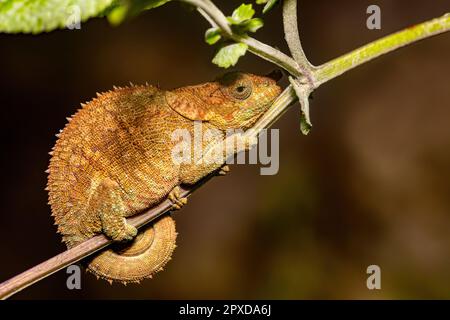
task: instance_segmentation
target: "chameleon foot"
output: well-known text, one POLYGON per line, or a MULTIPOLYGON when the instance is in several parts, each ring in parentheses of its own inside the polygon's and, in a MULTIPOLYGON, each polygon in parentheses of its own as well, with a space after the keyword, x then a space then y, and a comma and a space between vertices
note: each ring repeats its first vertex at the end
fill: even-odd
POLYGON ((224 165, 223 168, 222 166, 218 172, 218 176, 219 175, 223 176, 229 173, 230 171, 230 167, 228 165, 224 165))
POLYGON ((187 203, 187 198, 185 197, 181 197, 180 191, 180 187, 178 186, 176 186, 169 194, 168 196, 169 200, 173 203, 172 208, 173 209, 179 210, 182 207, 187 203))
POLYGON ((103 225, 103 229, 106 235, 112 239, 113 240, 119 242, 132 240, 137 234, 137 229, 133 226, 127 223, 126 222, 124 218, 122 218, 123 220, 118 224, 103 225))
POLYGON ((137 234, 137 229, 133 226, 127 223, 122 210, 123 204, 120 198, 120 190, 116 182, 107 178, 102 181, 93 194, 90 201, 90 206, 87 211, 92 215, 98 214, 100 221, 102 231, 110 238, 115 241, 128 241, 133 239, 137 234))
POLYGON ((138 232, 137 228, 127 223, 125 226, 125 230, 124 235, 125 233, 124 240, 126 241, 133 240, 131 239, 135 238, 138 232))

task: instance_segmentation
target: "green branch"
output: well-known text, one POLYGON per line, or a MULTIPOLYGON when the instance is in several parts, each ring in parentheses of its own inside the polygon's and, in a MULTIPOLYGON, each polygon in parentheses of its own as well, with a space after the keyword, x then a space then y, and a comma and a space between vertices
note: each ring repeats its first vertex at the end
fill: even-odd
POLYGON ((302 66, 308 67, 308 69, 313 69, 314 67, 308 60, 304 52, 301 44, 300 37, 298 29, 297 8, 297 0, 284 0, 283 5, 283 23, 285 38, 292 56, 295 60, 297 62, 302 66))
POLYGON ((326 63, 319 67, 314 73, 315 83, 316 87, 354 68, 370 61, 380 56, 412 43, 446 32, 450 31, 450 13, 443 16, 408 28, 380 39, 326 63))
MULTIPOLYGON (((388 53, 405 46, 436 35, 450 31, 450 13, 438 18, 424 22, 377 40, 353 51, 324 64, 313 71, 314 90, 322 84, 358 66, 368 62, 384 54, 388 53)), ((298 98, 295 92, 303 91, 306 93, 300 95, 300 99, 306 104, 305 96, 310 94, 313 91, 308 91, 309 87, 307 83, 297 84, 296 91, 291 84, 286 89, 276 100, 268 112, 260 119, 261 123, 270 124, 280 117, 298 98)), ((307 133, 310 128, 307 128, 301 132, 307 133)), ((307 121, 301 125, 310 124, 307 121)), ((305 120, 309 120, 309 116, 305 120)))

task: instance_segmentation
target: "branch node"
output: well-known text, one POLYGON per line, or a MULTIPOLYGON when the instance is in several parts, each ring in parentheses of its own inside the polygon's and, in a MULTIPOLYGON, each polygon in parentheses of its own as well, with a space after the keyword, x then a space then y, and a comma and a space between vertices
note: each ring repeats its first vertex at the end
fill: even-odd
POLYGON ((300 127, 301 131, 304 135, 308 135, 312 127, 312 124, 310 119, 309 104, 309 99, 310 95, 314 89, 310 82, 305 82, 299 79, 295 79, 290 76, 289 81, 294 89, 299 101, 301 108, 301 112, 300 127))

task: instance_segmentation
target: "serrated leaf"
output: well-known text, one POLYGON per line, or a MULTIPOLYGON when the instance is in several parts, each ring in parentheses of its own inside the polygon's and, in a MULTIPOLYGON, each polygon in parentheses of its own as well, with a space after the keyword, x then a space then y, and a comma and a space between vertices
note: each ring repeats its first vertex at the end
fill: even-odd
POLYGON ((248 20, 252 18, 255 13, 255 11, 252 6, 252 4, 241 4, 238 8, 233 11, 232 16, 228 18, 229 23, 237 25, 246 20, 248 20))
POLYGON ((139 14, 143 11, 152 9, 161 6, 172 0, 122 0, 117 3, 117 5, 108 15, 108 21, 113 25, 118 25, 128 18, 133 17, 139 14))
POLYGON ((205 33, 205 41, 210 45, 212 45, 218 42, 221 38, 220 29, 215 27, 208 29, 205 33))
POLYGON ((105 11, 112 6, 115 0, 42 0, 38 1, 22 0, 0 0, 0 32, 13 33, 34 33, 47 32, 55 29, 68 27, 69 28, 77 27, 79 23, 85 21, 90 18, 103 15, 105 11))
POLYGON ((221 47, 213 59, 212 62, 217 65, 224 68, 228 68, 235 65, 241 56, 245 55, 248 47, 246 44, 240 43, 234 43, 221 47))

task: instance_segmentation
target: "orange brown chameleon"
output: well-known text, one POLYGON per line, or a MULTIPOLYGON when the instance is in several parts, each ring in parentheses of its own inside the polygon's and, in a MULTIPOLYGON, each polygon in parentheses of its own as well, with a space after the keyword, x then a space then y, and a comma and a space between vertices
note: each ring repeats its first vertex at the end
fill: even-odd
POLYGON ((232 128, 248 129, 265 112, 281 91, 274 79, 236 72, 227 74, 213 82, 166 91, 150 86, 135 86, 120 88, 102 94, 85 105, 72 117, 62 131, 51 153, 48 182, 49 200, 56 223, 65 243, 70 248, 97 234, 102 233, 120 243, 113 249, 107 249, 88 262, 88 269, 96 275, 109 281, 136 282, 151 276, 162 268, 170 258, 175 246, 176 234, 174 221, 170 216, 166 216, 139 232, 126 222, 126 218, 155 205, 168 197, 172 200, 175 208, 180 208, 187 200, 179 197, 179 186, 193 184, 210 173, 220 170, 223 164, 194 162, 189 164, 176 164, 172 159, 172 150, 176 143, 171 139, 174 129, 185 129, 193 133, 195 121, 201 121, 204 129, 212 128, 217 129, 213 141, 224 142, 226 130, 232 128))

